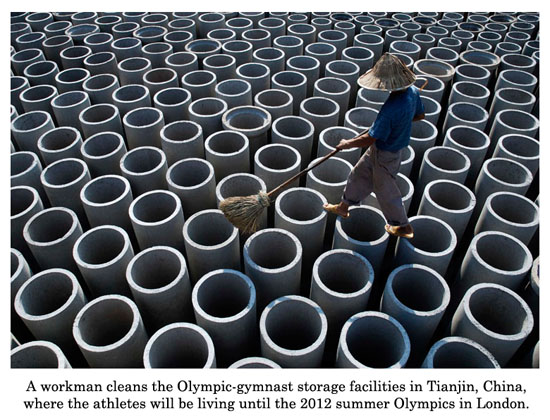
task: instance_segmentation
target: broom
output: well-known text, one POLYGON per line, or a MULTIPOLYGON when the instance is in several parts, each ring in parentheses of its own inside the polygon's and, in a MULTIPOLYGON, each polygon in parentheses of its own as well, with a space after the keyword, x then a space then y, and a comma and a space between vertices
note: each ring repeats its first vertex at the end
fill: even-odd
MULTIPOLYGON (((276 194, 291 183, 339 152, 340 150, 336 149, 323 157, 313 165, 308 167, 267 193, 261 191, 255 195, 232 197, 226 199, 220 202, 219 208, 230 222, 236 227, 244 233, 252 233, 256 231, 258 226, 257 222, 265 208, 269 207, 271 203, 271 197, 276 194)), ((422 91, 429 81, 427 79, 419 90, 422 91)), ((370 129, 366 129, 357 136, 361 136, 370 129)))

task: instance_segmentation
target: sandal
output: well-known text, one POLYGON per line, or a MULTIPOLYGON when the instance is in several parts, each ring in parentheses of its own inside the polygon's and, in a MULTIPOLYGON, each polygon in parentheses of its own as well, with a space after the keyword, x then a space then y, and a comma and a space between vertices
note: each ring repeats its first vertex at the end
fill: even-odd
POLYGON ((340 206, 337 204, 324 204, 323 206, 324 210, 330 213, 332 213, 342 217, 345 218, 349 217, 349 212, 345 212, 341 210, 340 206))
POLYGON ((394 236, 401 237, 408 239, 412 239, 414 237, 414 233, 411 225, 410 224, 405 226, 395 226, 387 224, 385 226, 385 231, 394 236))

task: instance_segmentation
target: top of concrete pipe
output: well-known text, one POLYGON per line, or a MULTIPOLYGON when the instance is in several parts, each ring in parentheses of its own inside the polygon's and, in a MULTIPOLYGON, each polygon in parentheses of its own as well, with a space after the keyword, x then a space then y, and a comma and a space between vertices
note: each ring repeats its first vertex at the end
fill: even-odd
POLYGON ((261 107, 251 106, 243 106, 235 107, 226 111, 222 117, 222 123, 225 129, 238 131, 247 135, 247 137, 253 137, 262 133, 268 130, 272 121, 270 113, 261 107))

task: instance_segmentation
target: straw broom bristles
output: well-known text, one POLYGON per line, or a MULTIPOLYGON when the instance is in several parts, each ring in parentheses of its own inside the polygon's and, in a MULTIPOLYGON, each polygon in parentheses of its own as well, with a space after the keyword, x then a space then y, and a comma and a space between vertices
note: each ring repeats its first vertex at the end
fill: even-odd
POLYGON ((259 194, 241 197, 230 197, 220 202, 219 208, 230 222, 236 227, 244 233, 252 233, 256 231, 258 227, 258 220, 265 208, 269 207, 270 203, 270 198, 267 193, 260 191, 259 194))

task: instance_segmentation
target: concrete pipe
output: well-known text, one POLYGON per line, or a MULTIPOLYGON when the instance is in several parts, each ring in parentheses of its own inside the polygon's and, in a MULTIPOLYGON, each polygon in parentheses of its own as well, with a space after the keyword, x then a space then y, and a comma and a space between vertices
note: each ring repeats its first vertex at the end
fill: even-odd
POLYGON ((317 58, 305 55, 302 55, 289 58, 286 63, 286 69, 290 71, 295 71, 300 73, 304 75, 306 79, 307 93, 308 98, 313 94, 313 89, 315 81, 319 78, 320 74, 320 63, 317 58))
POLYGON ((28 23, 24 22, 14 22, 10 20, 10 44, 14 44, 16 39, 21 35, 33 32, 30 25, 28 23))
POLYGON ((478 343, 490 351, 501 366, 506 366, 508 362, 533 329, 534 320, 530 309, 519 295, 505 287, 495 284, 482 283, 470 288, 466 293, 453 317, 451 327, 451 334, 471 339, 478 343))
POLYGON ((293 98, 293 114, 298 114, 300 110, 300 105, 305 98, 306 100, 307 90, 307 77, 299 71, 284 71, 275 74, 272 76, 271 85, 272 88, 288 92, 293 98))
POLYGON ((200 69, 202 67, 202 63, 205 58, 211 55, 220 54, 222 50, 222 43, 217 40, 209 39, 203 38, 205 39, 196 39, 189 42, 185 46, 185 51, 194 53, 197 57, 200 69))
POLYGON ((506 233, 493 231, 478 233, 472 240, 461 265, 459 277, 457 278, 453 287, 453 294, 458 298, 462 297, 469 288, 482 282, 501 285, 515 291, 519 291, 523 287, 525 278, 532 266, 533 258, 527 247, 519 240, 506 233))
POLYGON ((393 29, 388 29, 384 34, 384 51, 389 51, 390 47, 391 44, 396 41, 406 41, 407 39, 407 32, 397 28, 391 28, 393 29))
POLYGON ((421 100, 424 106, 425 112, 425 120, 432 123, 436 127, 438 124, 441 111, 441 104, 435 100, 433 98, 421 95, 421 100))
POLYGON ((88 168, 85 162, 79 159, 71 158, 56 161, 45 168, 40 175, 40 180, 52 206, 65 207, 70 209, 76 213, 81 223, 86 225, 86 217, 80 199, 80 192, 82 188, 91 178, 88 168))
POLYGON ((139 312, 135 303, 126 297, 118 295, 106 295, 91 301, 82 308, 75 318, 72 330, 74 338, 91 368, 134 368, 141 367, 143 363, 143 354, 148 338, 139 312))
POLYGON ((353 46, 357 46, 369 49, 373 52, 373 60, 375 63, 379 59, 382 54, 384 46, 384 39, 379 35, 372 33, 360 33, 354 37, 353 42, 353 46))
POLYGON ((40 61, 31 64, 26 67, 23 73, 23 75, 29 82, 31 86, 46 84, 53 85, 55 84, 55 77, 59 72, 58 64, 54 61, 40 61))
POLYGON ((85 68, 93 75, 109 74, 113 75, 117 74, 117 61, 114 53, 109 51, 110 52, 104 52, 94 53, 90 55, 85 58, 83 63, 85 68))
POLYGON ((285 230, 272 228, 261 230, 250 236, 244 245, 243 252, 245 273, 251 278, 256 288, 257 304, 257 310, 262 311, 269 302, 286 295, 299 293, 300 289, 302 262, 302 247, 298 238, 293 234, 285 230), (273 249, 278 249, 277 253, 270 252, 273 249))
POLYGON ((287 27, 287 34, 295 36, 299 38, 303 41, 304 48, 311 43, 315 42, 316 35, 316 31, 315 27, 309 24, 305 23, 298 23, 290 24, 290 21, 287 27))
POLYGON ((260 320, 260 339, 262 356, 272 360, 284 368, 313 368, 321 366, 325 345, 328 324, 327 319, 319 305, 309 299, 294 295, 287 295, 274 300, 263 310, 260 320))
POLYGON ((82 139, 79 131, 72 127, 58 127, 43 134, 39 139, 37 145, 45 165, 48 165, 56 161, 67 158, 80 158, 81 156, 80 150, 82 143, 82 139))
POLYGON ((52 207, 37 213, 30 218, 25 225, 23 231, 23 236, 34 258, 42 269, 57 268, 63 268, 77 273, 77 267, 72 257, 72 249, 76 241, 82 234, 82 229, 76 215, 72 210, 62 207, 52 207))
POLYGON ((456 102, 449 105, 441 133, 443 137, 449 128, 459 125, 465 125, 471 127, 477 128, 484 131, 487 125, 489 115, 487 111, 480 106, 473 103, 461 102, 456 102))
POLYGON ((356 252, 364 256, 371 263, 375 273, 379 272, 389 240, 389 234, 384 230, 385 220, 382 212, 375 208, 367 206, 358 206, 350 208, 350 217, 343 219, 339 216, 336 220, 332 249, 348 249, 356 252))
POLYGON ((450 36, 455 39, 458 39, 461 43, 461 47, 460 51, 461 53, 466 51, 469 42, 474 41, 476 37, 476 34, 469 30, 462 30, 458 28, 458 26, 453 30, 452 31, 450 36))
POLYGON ((440 146, 436 146, 426 150, 423 156, 418 179, 415 185, 415 193, 417 201, 422 196, 426 185, 430 182, 435 180, 444 179, 454 181, 463 184, 466 179, 470 169, 470 162, 468 157, 459 150, 450 147, 440 146))
POLYGON ((237 67, 245 63, 251 62, 253 53, 252 44, 246 41, 238 40, 235 40, 226 42, 222 45, 222 53, 230 55, 235 58, 237 67))
POLYGON ((306 118, 294 116, 286 116, 278 119, 273 122, 271 136, 272 143, 276 143, 285 144, 294 148, 300 153, 301 169, 304 169, 310 162, 312 151, 314 135, 314 125, 306 118))
POLYGON ((480 41, 487 43, 491 46, 491 50, 493 53, 495 49, 497 45, 497 44, 503 41, 503 36, 500 34, 496 32, 486 30, 481 32, 477 34, 477 40, 480 41))
POLYGON ((80 193, 80 198, 90 225, 92 228, 107 224, 118 226, 128 233, 133 238, 133 234, 132 225, 128 214, 128 210, 133 199, 130 184, 126 178, 118 175, 103 175, 95 178, 86 184, 82 189, 80 193))
POLYGON ((206 160, 214 167, 215 177, 218 181, 229 175, 236 173, 249 172, 250 167, 249 144, 248 138, 242 133, 234 131, 224 130, 210 135, 206 140, 204 145, 206 160))
POLYGON ((495 91, 504 88, 513 88, 525 90, 530 93, 534 92, 538 84, 538 78, 532 74, 526 72, 522 70, 512 70, 506 70, 499 72, 495 87, 495 91))
POLYGON ((169 166, 173 165, 182 156, 200 158, 204 158, 203 130, 201 126, 195 122, 191 121, 176 121, 164 126, 160 132, 162 150, 165 154, 169 166))
POLYGON ((229 41, 236 40, 236 34, 233 30, 229 29, 222 28, 218 29, 215 29, 209 32, 207 36, 208 39, 216 40, 220 42, 223 46, 224 43, 229 41))
POLYGON ((164 67, 166 68, 161 67, 161 68, 152 69, 143 74, 143 82, 149 90, 152 97, 157 93, 162 90, 166 88, 179 86, 178 77, 176 71, 170 68, 164 67))
POLYGON ((295 235, 300 241, 303 251, 303 267, 310 267, 322 251, 327 219, 327 214, 321 207, 328 202, 322 194, 312 189, 306 188, 290 188, 279 195, 275 202, 275 214, 274 227, 285 230, 295 235))
POLYGON ((540 145, 538 141, 531 137, 519 134, 509 134, 500 137, 492 157, 499 157, 511 159, 522 164, 529 169, 533 176, 537 174, 539 167, 540 145))
POLYGON ((335 367, 346 368, 403 368, 407 363, 411 349, 410 342, 407 333, 401 324, 391 316, 379 312, 368 311, 355 314, 345 322, 340 335, 335 367))
POLYGON ((293 57, 303 55, 304 46, 304 42, 300 37, 293 35, 282 35, 273 39, 273 47, 279 49, 283 51, 285 55, 285 59, 287 60, 293 57))
POLYGON ((467 47, 468 50, 476 50, 488 52, 492 52, 493 48, 492 45, 486 42, 481 41, 477 40, 478 41, 469 41, 467 47))
POLYGON ((501 58, 501 62, 499 67, 499 71, 502 71, 512 69, 525 71, 528 73, 533 73, 535 69, 536 65, 536 61, 531 57, 526 56, 521 54, 515 54, 504 54, 501 58))
MULTIPOLYGON (((350 139, 356 137, 359 133, 356 131, 346 127, 329 127, 320 132, 318 146, 317 157, 321 157, 333 151, 338 144, 343 139, 350 139)), ((357 163, 361 156, 361 148, 353 148, 340 151, 338 154, 339 157, 349 162, 352 166, 357 163)))
POLYGON ((466 155, 470 161, 470 169, 466 181, 466 185, 473 185, 476 180, 489 148, 490 140, 488 136, 482 131, 476 128, 463 125, 459 125, 451 128, 446 132, 443 146, 456 149, 466 155))
POLYGON ((147 12, 124 12, 123 11, 122 16, 124 22, 139 23, 141 22, 141 18, 147 15, 147 12))
POLYGON ((95 134, 90 137, 82 144, 80 152, 84 161, 85 161, 93 178, 103 175, 114 174, 121 175, 120 161, 127 152, 126 146, 123 137, 118 133, 108 131, 95 134))
POLYGON ((449 48, 443 47, 430 47, 426 52, 426 59, 439 60, 447 63, 453 66, 453 67, 457 65, 459 58, 459 54, 455 51, 449 48))
POLYGON ((26 34, 23 34, 16 38, 15 42, 15 46, 19 51, 27 49, 34 49, 41 48, 42 44, 46 39, 46 35, 42 32, 31 32, 26 34))
MULTIPOLYGON (((227 103, 222 99, 210 97, 206 97, 192 102, 191 103, 188 108, 190 121, 197 123, 202 127, 203 137, 205 138, 218 131, 222 130, 222 117, 228 109, 227 103)), ((232 129, 230 128, 224 127, 227 129, 232 129)))
POLYGON ((40 176, 43 170, 37 155, 32 152, 24 152, 15 152, 10 155, 10 183, 11 187, 20 186, 26 186, 34 188, 39 194, 42 202, 47 205, 49 202, 46 194, 40 180, 40 176))
POLYGON ((266 369, 272 368, 279 369, 282 367, 274 362, 268 359, 261 357, 249 357, 236 361, 231 365, 227 367, 230 369, 261 369, 268 368, 266 369))
MULTIPOLYGON (((340 201, 349 175, 353 167, 348 161, 337 157, 331 157, 321 165, 313 169, 307 173, 306 183, 306 187, 311 188, 318 191, 325 196, 329 203, 335 203, 340 201)), ((310 165, 317 161, 313 160, 310 165)))
POLYGON ((19 98, 20 94, 25 90, 30 87, 28 80, 22 76, 11 76, 10 79, 10 102, 16 109, 19 114, 24 113, 23 107, 19 98))
POLYGON ((304 52, 305 56, 315 57, 319 62, 319 76, 324 78, 325 72, 325 68, 328 63, 337 59, 337 50, 335 46, 331 44, 323 42, 315 42, 306 46, 304 52))
POLYGON ((405 40, 394 40, 389 46, 389 53, 400 53, 406 55, 410 57, 415 61, 419 59, 420 55, 421 49, 419 45, 413 42, 405 40))
MULTIPOLYGON (((420 76, 431 76, 439 79, 446 85, 453 79, 455 71, 454 67, 450 64, 439 60, 429 59, 422 59, 416 61, 413 67, 413 71, 420 76)), ((414 37, 421 35, 426 35, 424 34, 418 34, 414 37)))
POLYGON ((77 314, 87 301, 82 289, 73 273, 62 268, 56 268, 42 271, 33 276, 22 285, 15 297, 15 310, 17 314, 23 321, 34 337, 38 340, 50 341, 58 345, 71 361, 78 361, 80 356, 71 332, 71 328, 77 314))
POLYGON ((410 223, 415 231, 415 235, 413 239, 398 238, 395 251, 395 265, 396 267, 406 264, 420 264, 429 266, 444 277, 457 244, 457 237, 454 231, 449 224, 441 220, 431 216, 420 215, 410 218, 410 223))
POLYGON ((315 135, 317 135, 325 129, 329 127, 338 125, 338 121, 340 112, 340 107, 337 102, 332 99, 321 97, 311 97, 302 101, 300 105, 300 116, 310 121, 313 125, 315 129, 315 135))
POLYGON ((199 15, 197 22, 197 35, 202 38, 206 37, 206 36, 211 30, 223 28, 225 24, 225 16, 220 13, 203 13, 199 15))
POLYGON ((160 133, 164 125, 164 121, 163 112, 157 108, 147 107, 135 109, 129 112, 124 116, 123 121, 127 144, 129 150, 142 147, 151 147, 161 148, 161 138, 160 133))
POLYGON ((313 95, 317 97, 323 97, 334 100, 339 105, 339 113, 338 120, 340 125, 342 125, 344 121, 345 111, 349 105, 351 88, 349 84, 344 80, 332 77, 325 77, 317 80, 314 85, 313 95))
MULTIPOLYGON (((461 51, 462 47, 462 42, 460 39, 449 37, 443 37, 438 39, 437 44, 438 47, 444 47, 456 52, 458 55, 461 51)), ((474 41, 469 41, 472 42, 474 41)))
POLYGON ((17 249, 11 248, 10 253, 10 266, 11 270, 10 285, 11 298, 10 303, 10 308, 12 316, 16 315, 14 307, 15 299, 18 291, 28 279, 32 276, 32 272, 23 254, 17 249))
MULTIPOLYGON (((270 191, 290 178, 295 175, 300 171, 301 160, 298 151, 290 146, 282 144, 269 144, 259 148, 254 156, 254 174, 262 179, 265 183, 268 191, 270 191)), ((297 180, 289 185, 297 188, 299 181, 297 180)))
POLYGON ((488 126, 492 128, 496 114, 502 110, 509 109, 519 110, 531 113, 535 105, 537 98, 532 94, 522 89, 510 88, 503 88, 496 91, 491 105, 488 126))
POLYGON ((400 24, 400 29, 406 32, 407 34, 407 39, 408 41, 412 41, 412 37, 417 34, 421 32, 422 28, 418 23, 412 21, 412 17, 411 16, 407 14, 408 19, 400 24))
POLYGON ((165 67, 165 59, 173 53, 173 48, 171 44, 164 42, 157 42, 148 44, 142 47, 142 51, 143 57, 150 60, 153 68, 165 67))
POLYGON ((123 157, 120 162, 121 174, 129 180, 133 192, 136 197, 146 192, 154 190, 167 188, 166 179, 166 173, 168 168, 165 154, 161 149, 151 146, 142 146, 129 151, 123 157))
POLYGON ((444 278, 433 269, 419 264, 408 264, 396 268, 389 275, 384 290, 380 305, 380 311, 396 319, 405 329, 410 340, 411 352, 409 359, 409 366, 414 365, 418 366, 423 358, 434 333, 442 318, 450 302, 450 290, 444 278))
POLYGON ((349 110, 345 113, 344 124, 345 126, 354 130, 358 132, 362 132, 367 129, 370 128, 376 119, 378 114, 378 110, 373 108, 365 107, 357 107, 349 110))
POLYGON ((334 360, 339 336, 343 325, 352 315, 364 311, 367 307, 374 280, 374 271, 369 261, 360 254, 349 250, 335 249, 324 253, 317 258, 313 266, 310 298, 319 305, 327 317, 328 329, 325 359, 334 360))
POLYGON ((141 40, 137 38, 127 37, 120 37, 113 41, 110 46, 111 51, 115 54, 116 59, 119 64, 117 67, 120 68, 120 63, 124 60, 131 58, 138 57, 142 57, 142 44, 141 40))
POLYGON ((141 40, 143 45, 156 42, 161 42, 164 37, 168 31, 166 27, 154 25, 146 25, 148 26, 143 26, 137 29, 132 33, 133 37, 137 38, 141 40))
POLYGON ((521 46, 515 43, 509 42, 499 42, 496 46, 494 50, 495 54, 500 57, 503 57, 504 55, 515 54, 521 54, 521 46))
POLYGON ((418 210, 418 215, 425 215, 434 217, 447 223, 454 231, 459 243, 469 222, 476 204, 476 198, 472 191, 459 182, 443 179, 437 179, 427 184, 423 193, 418 210))
POLYGON ((120 294, 130 297, 130 290, 125 278, 126 268, 134 254, 130 239, 125 230, 117 226, 111 225, 103 225, 91 229, 78 238, 73 249, 73 257, 91 293, 95 297, 111 294, 120 294))
POLYGON ((236 77, 250 83, 252 96, 255 97, 260 92, 269 89, 270 81, 270 70, 268 66, 262 63, 248 62, 238 66, 236 70, 236 77))
POLYGON ((417 33, 412 36, 411 41, 416 44, 420 46, 421 50, 419 55, 420 59, 424 59, 426 55, 427 50, 432 47, 436 45, 436 39, 432 35, 424 33, 417 33))
POLYGON ((51 107, 51 100, 58 95, 57 89, 51 85, 37 85, 27 89, 21 93, 20 100, 24 110, 26 113, 40 110, 48 112, 51 116, 53 113, 51 107))
MULTIPOLYGON (((415 188, 409 178, 402 173, 397 173, 396 183, 399 189, 401 195, 404 208, 406 213, 408 213, 414 194, 415 188)), ((373 192, 363 200, 361 204, 373 207, 381 210, 381 208, 377 198, 375 192, 373 192)))
POLYGON ((487 86, 491 77, 491 73, 485 68, 476 64, 460 64, 455 68, 455 72, 454 81, 459 82, 464 81, 477 83, 484 86, 487 86))
POLYGON ((151 338, 148 342, 143 353, 143 365, 148 368, 216 368, 216 360, 214 344, 208 333, 202 328, 196 325, 189 323, 173 323, 158 330, 151 338))
POLYGON ((242 40, 251 43, 253 50, 258 50, 256 49, 271 47, 272 40, 271 39, 271 35, 269 31, 262 29, 247 29, 241 33, 242 40))
POLYGON ((132 224, 140 249, 143 250, 150 247, 160 245, 171 246, 183 252, 184 246, 183 239, 181 234, 184 223, 184 217, 180 201, 177 195, 169 191, 163 190, 155 190, 144 193, 135 199, 131 204, 129 208, 129 213, 132 224))
POLYGON ((167 64, 167 67, 172 67, 169 65, 169 61, 173 61, 169 58, 175 54, 187 54, 194 57, 194 61, 196 62, 196 66, 193 70, 198 70, 198 61, 194 53, 189 53, 185 51, 185 45, 194 39, 194 36, 192 32, 187 30, 175 30, 171 31, 164 35, 163 41, 171 45, 173 49, 174 53, 166 59, 165 63, 167 64))
POLYGON ((133 298, 138 307, 147 330, 152 333, 171 323, 184 321, 189 322, 194 321, 191 299, 191 286, 186 262, 182 254, 176 249, 165 246, 155 246, 144 250, 131 259, 125 270, 127 283, 130 288, 133 298))
POLYGON ((56 120, 59 126, 72 127, 78 130, 82 130, 81 124, 78 116, 87 108, 91 107, 91 103, 88 93, 81 91, 71 91, 69 92, 63 93, 56 97, 51 102, 51 106, 56 120))
POLYGON ((331 27, 327 27, 326 29, 322 30, 318 30, 317 40, 320 42, 327 43, 333 45, 336 49, 336 59, 340 59, 342 52, 347 46, 348 37, 346 33, 340 30, 335 29, 331 29, 331 27))
POLYGON ((412 171, 415 172, 422 162, 424 154, 428 149, 435 146, 436 139, 438 135, 438 131, 435 125, 425 119, 412 123, 410 142, 410 145, 414 152, 414 161, 412 171))
POLYGON ((254 105, 264 109, 270 113, 272 121, 274 121, 278 118, 285 116, 292 115, 293 113, 293 97, 289 92, 278 89, 267 89, 258 93, 254 98, 254 105))
POLYGON ((23 77, 24 71, 26 67, 35 62, 45 61, 45 57, 43 51, 38 48, 28 48, 26 49, 20 50, 12 55, 10 58, 11 66, 14 70, 15 75, 23 77))
POLYGON ((139 108, 151 107, 151 99, 148 88, 144 85, 132 84, 128 84, 116 89, 112 94, 112 103, 117 107, 122 118, 124 118, 129 112, 139 108))
POLYGON ((185 243, 185 247, 193 284, 197 283, 202 276, 214 270, 226 268, 236 270, 240 269, 240 255, 238 229, 228 221, 220 210, 208 209, 196 213, 187 220, 183 227, 183 238, 185 243))
POLYGON ((229 130, 233 130, 245 134, 249 140, 250 157, 252 158, 258 149, 267 143, 268 131, 271 126, 272 121, 270 113, 262 108, 253 106, 241 106, 226 111, 221 120, 224 129, 229 130))
POLYGON ((476 195, 477 201, 476 209, 474 211, 474 218, 477 218, 488 196, 494 192, 503 191, 507 191, 525 195, 531 184, 533 179, 531 172, 522 164, 506 158, 492 158, 485 161, 476 182, 474 191, 476 195))
POLYGON ((99 26, 101 31, 104 32, 111 34, 112 33, 112 29, 115 25, 120 23, 122 22, 122 18, 121 16, 111 15, 105 15, 98 17, 95 21, 95 23, 99 26))
POLYGON ((335 60, 328 63, 325 68, 325 76, 328 77, 337 78, 341 79, 345 81, 349 84, 351 88, 350 97, 350 104, 352 104, 357 94, 357 86, 356 82, 359 76, 360 67, 357 64, 349 61, 343 60, 335 60))
POLYGON ((56 344, 48 341, 39 340, 26 343, 18 346, 11 351, 10 358, 10 368, 41 368, 64 369, 71 368, 70 364, 63 352, 56 344))
POLYGON ((190 92, 193 101, 200 99, 214 96, 214 90, 217 83, 217 78, 214 72, 206 70, 198 70, 185 73, 181 79, 182 87, 190 92))
POLYGON ((474 82, 464 81, 453 83, 449 100, 449 105, 458 102, 465 102, 475 104, 485 109, 490 95, 490 91, 484 86, 474 82))
POLYGON ((199 70, 199 62, 196 55, 192 53, 185 51, 179 51, 169 55, 165 61, 167 67, 175 71, 178 76, 179 81, 188 73, 199 70))
POLYGON ((493 152, 499 139, 503 136, 509 134, 518 134, 525 135, 530 137, 537 138, 539 127, 539 120, 533 115, 527 112, 515 109, 505 109, 496 113, 494 122, 490 131, 489 136, 491 139, 491 145, 489 151, 491 153, 493 152))
POLYGON ((182 17, 178 17, 174 16, 168 23, 168 27, 169 31, 167 35, 174 32, 183 31, 190 33, 191 35, 190 39, 197 39, 196 22, 192 18, 182 17))
POLYGON ((125 59, 118 64, 118 73, 120 80, 120 85, 135 84, 139 84, 144 82, 143 78, 152 68, 151 62, 149 60, 142 57, 130 57, 125 59))
MULTIPOLYGON (((72 15, 71 18, 73 25, 91 24, 95 23, 94 22, 98 16, 99 15, 95 12, 79 12, 72 15)), ((85 32, 83 31, 78 31, 77 34, 80 35, 82 34, 79 32, 85 32)), ((94 29, 92 28, 81 28, 82 30, 87 29, 94 29)), ((97 29, 99 30, 99 26, 97 29)))
POLYGON ((422 96, 429 97, 436 101, 440 103, 442 102, 444 91, 445 93, 445 84, 443 81, 436 77, 424 74, 418 76, 416 81, 415 86, 419 88, 425 84, 427 80, 427 83, 422 92, 422 96))
POLYGON ((111 104, 103 103, 101 104, 93 105, 83 110, 79 115, 79 119, 83 134, 86 139, 95 134, 108 131, 115 132, 122 135, 123 131, 120 115, 118 108, 111 104))
POLYGON ((225 54, 217 54, 205 58, 203 62, 203 66, 204 70, 212 72, 216 75, 216 80, 218 83, 225 80, 230 79, 234 79, 236 76, 236 61, 235 57, 225 54))
POLYGON ((229 109, 240 106, 248 105, 252 105, 252 87, 248 81, 239 79, 228 79, 217 84, 215 88, 214 96, 226 102, 229 109))
POLYGON ((221 269, 210 272, 202 277, 193 288, 192 301, 194 311, 198 326, 202 327, 211 337, 216 350, 217 362, 220 367, 226 367, 238 360, 256 353, 258 335, 256 324, 256 297, 254 285, 247 276, 237 271, 229 269, 221 269))
POLYGON ((26 259, 31 259, 32 255, 29 250, 23 236, 24 227, 28 220, 33 216, 44 209, 43 204, 37 191, 31 187, 22 185, 10 188, 10 221, 11 247, 22 253, 26 259))
POLYGON ((535 234, 539 226, 539 211, 538 207, 535 203, 523 196, 512 192, 495 192, 487 197, 474 231, 474 235, 484 231, 494 231, 503 232, 511 235, 528 245, 535 234))
POLYGON ((270 32, 272 40, 280 36, 284 36, 286 32, 286 24, 285 20, 277 17, 267 17, 269 18, 264 18, 258 21, 258 27, 267 31, 270 32))
POLYGON ((435 343, 429 350, 421 367, 424 368, 436 368, 447 369, 451 368, 458 369, 485 368, 492 368, 497 369, 501 367, 492 354, 486 349, 475 341, 462 337, 445 337, 435 343))

